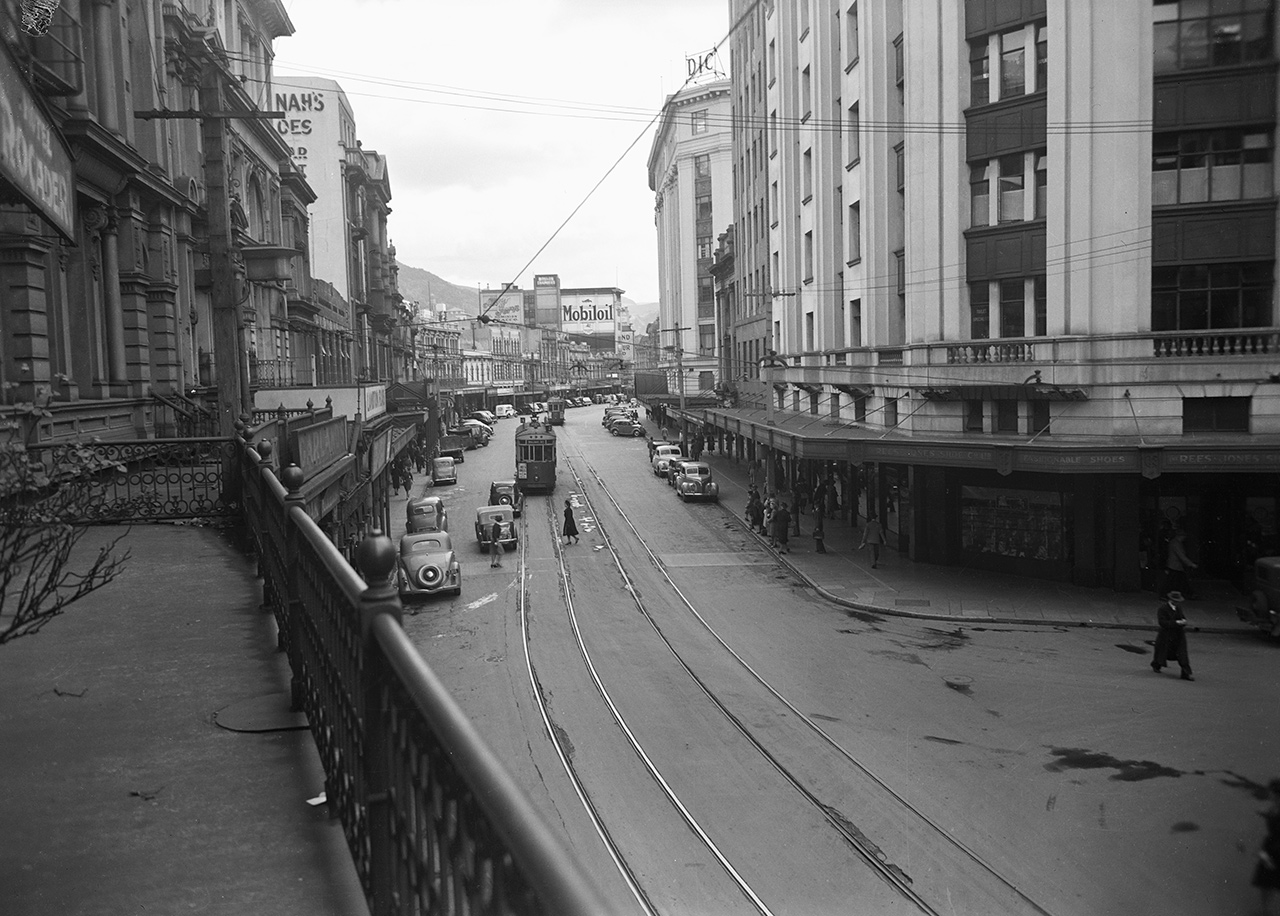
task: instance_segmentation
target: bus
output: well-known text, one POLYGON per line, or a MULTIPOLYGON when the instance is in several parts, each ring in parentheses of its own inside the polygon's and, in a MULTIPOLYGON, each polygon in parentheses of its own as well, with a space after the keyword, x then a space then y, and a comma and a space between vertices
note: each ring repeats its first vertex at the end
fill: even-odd
POLYGON ((549 421, 551 425, 563 425, 565 420, 566 401, 560 397, 553 397, 548 402, 549 421))
POLYGON ((530 425, 517 430, 515 437, 516 478, 524 492, 553 492, 556 484, 556 436, 550 426, 530 425))

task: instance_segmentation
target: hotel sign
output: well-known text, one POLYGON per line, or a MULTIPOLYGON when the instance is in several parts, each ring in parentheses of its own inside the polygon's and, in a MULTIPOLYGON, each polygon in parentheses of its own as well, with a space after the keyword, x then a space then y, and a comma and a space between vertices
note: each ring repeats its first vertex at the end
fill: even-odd
POLYGON ((75 242, 74 179, 71 159, 61 137, 46 116, 24 80, 7 47, 0 54, 0 176, 11 185, 21 199, 52 225, 69 241, 75 242))

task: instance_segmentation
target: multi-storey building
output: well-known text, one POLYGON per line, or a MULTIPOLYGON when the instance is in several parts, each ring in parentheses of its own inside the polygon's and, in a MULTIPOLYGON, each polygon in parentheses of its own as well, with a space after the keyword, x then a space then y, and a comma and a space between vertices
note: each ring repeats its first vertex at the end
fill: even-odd
POLYGON ((791 477, 837 472, 862 512, 880 515, 896 548, 921 561, 965 564, 1125 589, 1142 584, 1144 568, 1159 568, 1162 529, 1185 527, 1205 575, 1234 577, 1259 550, 1276 551, 1280 458, 1279 332, 1275 313, 1277 60, 1273 2, 1054 2, 1038 0, 867 3, 854 0, 730 1, 731 22, 747 14, 733 44, 735 201, 732 270, 740 314, 748 292, 768 291, 773 357, 753 395, 769 412, 708 411, 708 420, 791 477), (759 250, 756 210, 764 199, 768 252, 759 250), (763 123, 767 150, 754 152, 763 123))
POLYGON ((731 215, 734 199, 730 80, 718 79, 685 87, 666 99, 648 159, 649 188, 655 192, 655 222, 657 234, 660 327, 666 356, 661 361, 672 390, 693 393, 714 389, 717 382, 717 342, 715 282, 710 270, 717 234, 731 215))

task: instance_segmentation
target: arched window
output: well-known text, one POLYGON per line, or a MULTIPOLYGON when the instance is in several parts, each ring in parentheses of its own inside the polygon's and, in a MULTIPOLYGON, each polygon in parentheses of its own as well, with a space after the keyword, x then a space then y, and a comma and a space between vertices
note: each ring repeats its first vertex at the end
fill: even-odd
POLYGON ((264 194, 257 176, 255 175, 249 179, 247 204, 249 224, 249 232, 252 238, 259 241, 268 241, 269 224, 268 220, 264 194))

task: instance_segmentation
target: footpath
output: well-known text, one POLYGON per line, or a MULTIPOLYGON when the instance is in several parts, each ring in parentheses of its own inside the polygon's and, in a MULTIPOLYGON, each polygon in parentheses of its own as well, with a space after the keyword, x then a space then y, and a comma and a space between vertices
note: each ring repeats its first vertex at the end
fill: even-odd
MULTIPOLYGON (((863 532, 840 519, 824 519, 825 553, 818 553, 813 536, 814 516, 808 511, 800 517, 800 535, 791 534, 788 551, 778 558, 825 598, 848 607, 882 614, 976 623, 1035 624, 1068 627, 1086 626, 1154 630, 1158 598, 1152 591, 1128 593, 1025 578, 963 567, 918 563, 884 546, 876 569, 872 567, 871 547, 859 548, 863 532)), ((1259 632, 1238 619, 1236 608, 1249 600, 1225 582, 1195 580, 1197 598, 1183 603, 1189 631, 1255 633, 1259 632)), ((701 457, 710 464, 720 485, 720 502, 741 521, 744 517, 749 482, 746 462, 704 451, 701 457)), ((651 421, 645 427, 655 438, 662 434, 651 421)), ((779 497, 794 507, 794 495, 782 492, 779 497)))
MULTIPOLYGON (((324 790, 324 775, 304 716, 289 712, 287 659, 277 648, 273 616, 260 607, 261 589, 251 562, 229 534, 216 528, 162 524, 134 526, 120 545, 131 552, 125 571, 109 585, 76 603, 38 632, 0 647, 0 767, 5 783, 0 802, 0 911, 9 916, 145 913, 298 916, 360 916, 368 911, 338 819, 329 819, 326 805, 308 803, 324 790)), ((96 527, 81 546, 103 543, 125 529, 96 527)), ((79 550, 74 568, 83 568, 88 550, 79 550)))

